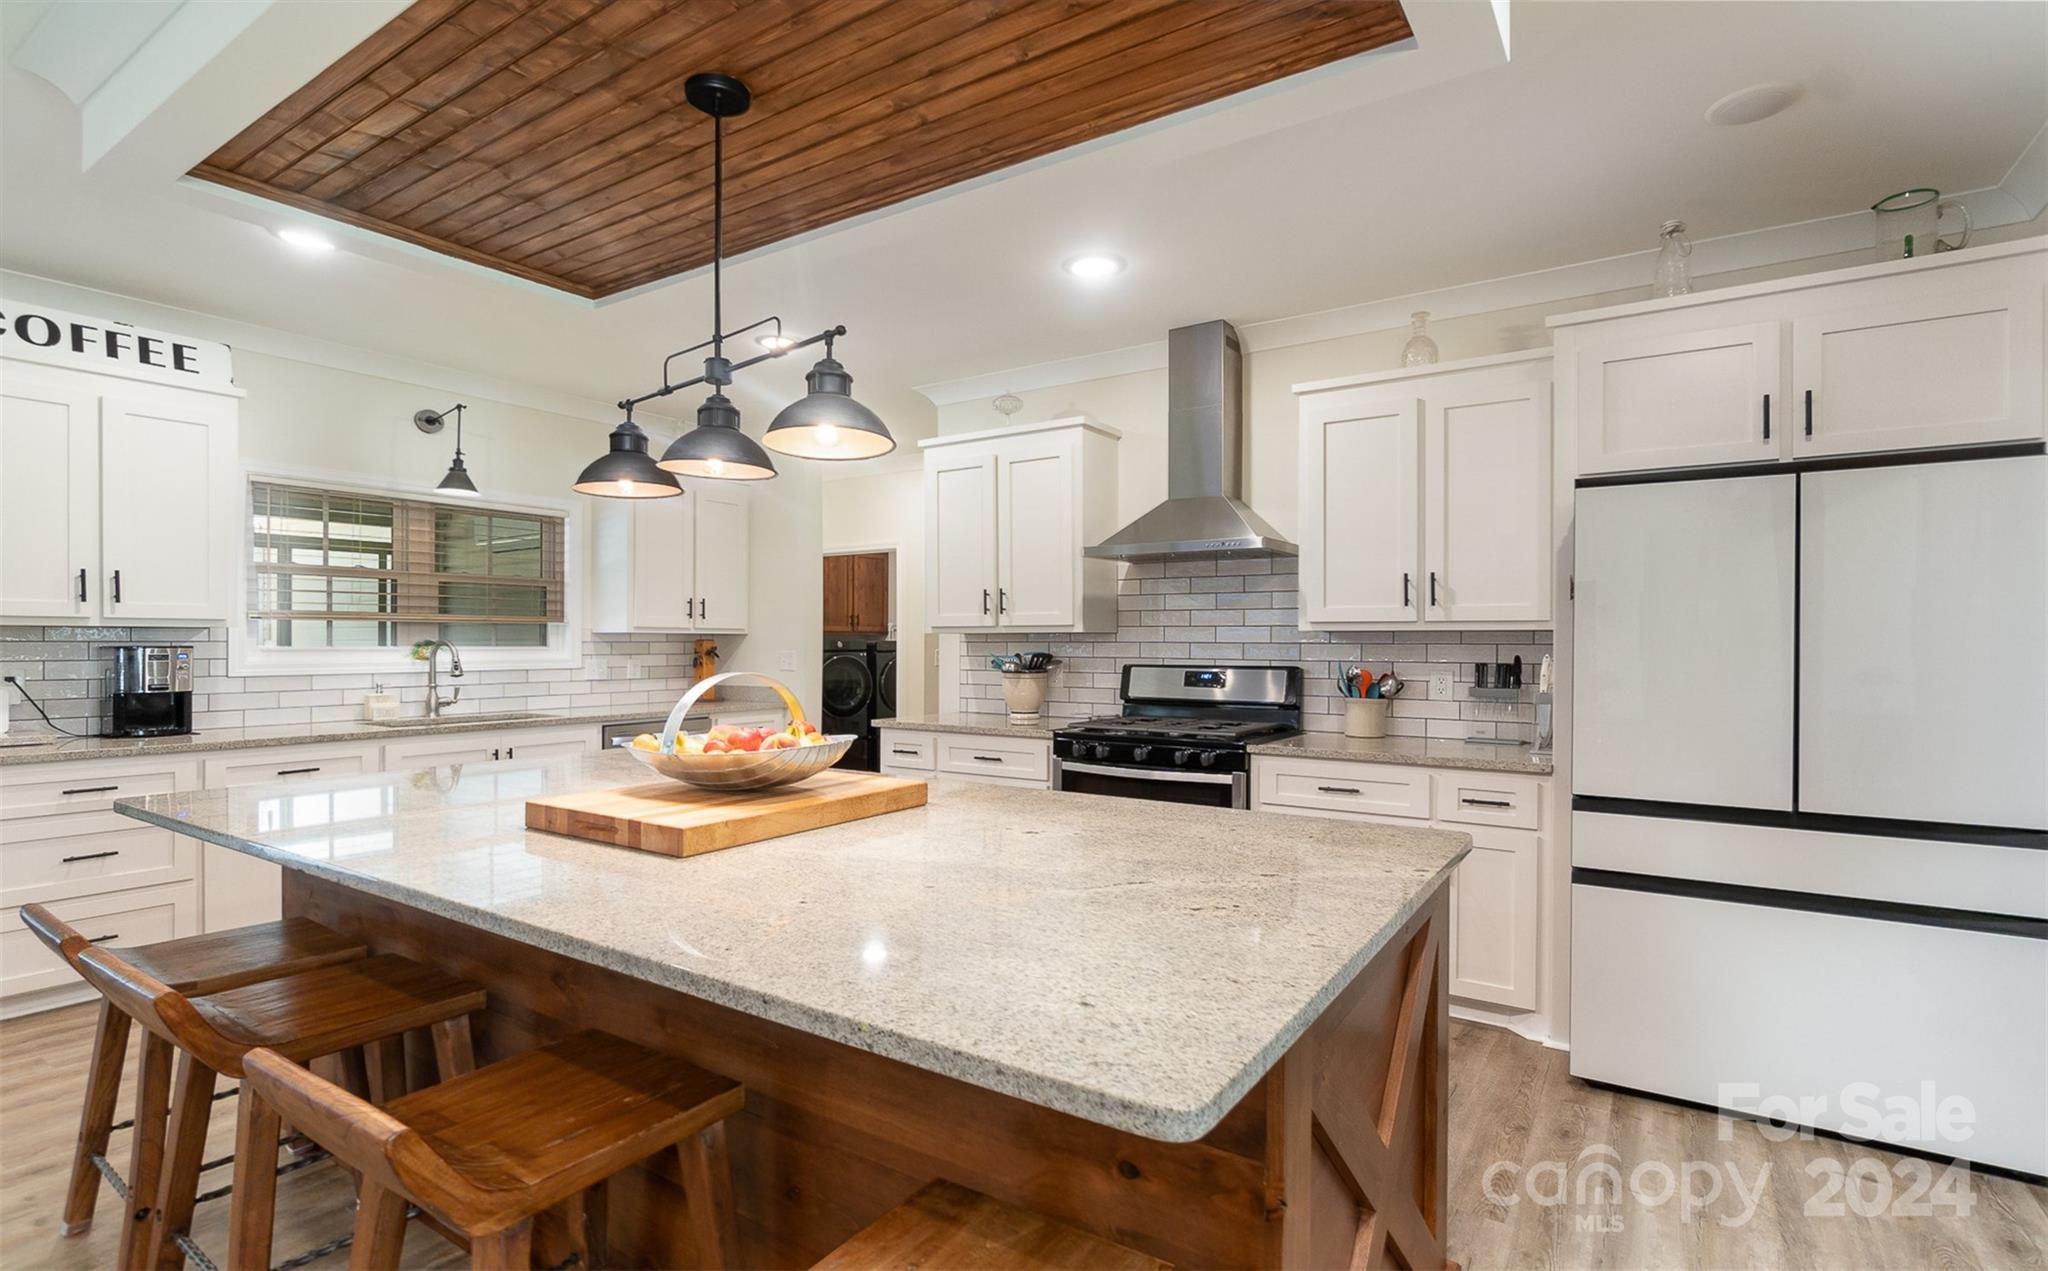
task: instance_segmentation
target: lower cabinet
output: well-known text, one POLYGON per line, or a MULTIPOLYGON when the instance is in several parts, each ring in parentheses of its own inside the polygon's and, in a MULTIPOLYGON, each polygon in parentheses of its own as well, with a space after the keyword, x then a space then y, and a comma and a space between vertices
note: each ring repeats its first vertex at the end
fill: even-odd
POLYGON ((1451 881, 1451 992, 1457 998, 1513 1010, 1537 1010, 1541 939, 1540 867, 1543 855, 1546 781, 1539 777, 1366 763, 1254 755, 1252 771, 1254 810, 1420 828, 1439 828, 1471 834, 1473 846, 1451 881))
MULTIPOLYGON (((339 746, 287 747, 230 753, 206 758, 201 769, 205 789, 218 789, 252 785, 304 783, 380 769, 377 745, 359 743, 339 746)), ((202 845, 201 895, 204 931, 213 932, 281 919, 281 867, 241 852, 209 843, 202 845)))
POLYGON ((1046 739, 993 734, 933 733, 899 729, 884 729, 880 731, 880 770, 883 774, 919 779, 939 779, 1012 787, 1051 788, 1051 742, 1046 739))
MULTIPOLYGON (((201 933, 200 908, 196 883, 189 880, 170 884, 48 901, 52 914, 75 926, 94 943, 126 945, 147 944, 201 933)), ((0 912, 0 1018, 84 1000, 92 994, 60 958, 50 952, 20 919, 17 906, 10 905, 0 912)))

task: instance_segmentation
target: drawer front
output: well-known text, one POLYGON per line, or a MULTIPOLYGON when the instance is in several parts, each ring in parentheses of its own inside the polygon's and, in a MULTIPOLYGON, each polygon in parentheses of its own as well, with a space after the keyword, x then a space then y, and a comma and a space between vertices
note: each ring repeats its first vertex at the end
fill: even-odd
POLYGON ((196 774, 193 762, 129 763, 103 762, 26 767, 0 781, 0 819, 11 820, 60 812, 83 812, 109 809, 115 800, 192 788, 196 774))
POLYGON ((1360 814, 1427 821, 1431 814, 1429 772, 1387 765, 1367 765, 1311 760, 1272 760, 1261 757, 1254 760, 1254 783, 1258 805, 1342 814, 1360 814))
POLYGON ((1047 783, 1050 779, 1050 745, 1048 741, 972 735, 940 735, 937 740, 937 769, 942 772, 970 776, 988 776, 1047 783))
POLYGON ((886 767, 928 771, 935 769, 936 757, 935 737, 931 734, 892 730, 883 730, 880 735, 881 744, 880 763, 886 767))
POLYGON ((1440 772, 1435 776, 1434 815, 1440 821, 1535 830, 1540 827, 1541 784, 1533 780, 1482 773, 1440 772))
POLYGON ((204 766, 205 786, 210 789, 306 780, 352 775, 375 770, 374 747, 360 747, 350 749, 280 750, 267 753, 244 754, 207 760, 204 766))
POLYGON ((27 823, 38 830, 61 829, 65 832, 33 836, 0 835, 0 904, 6 907, 186 880, 195 876, 194 841, 107 811, 35 819, 27 823))
MULTIPOLYGON (((116 946, 134 946, 192 935, 198 933, 196 884, 188 882, 54 902, 48 906, 53 914, 79 929, 89 940, 116 946)), ((23 925, 17 912, 11 907, 0 913, 0 997, 79 983, 74 972, 23 925)))
POLYGON ((454 736, 387 743, 382 747, 382 768, 386 771, 401 771, 455 764, 488 763, 502 757, 502 740, 487 733, 454 736))

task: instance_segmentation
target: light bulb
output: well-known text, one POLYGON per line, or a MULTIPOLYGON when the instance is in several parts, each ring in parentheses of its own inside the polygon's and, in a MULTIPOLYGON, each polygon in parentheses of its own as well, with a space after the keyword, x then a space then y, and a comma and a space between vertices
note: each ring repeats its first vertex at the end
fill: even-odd
POLYGON ((621 495, 627 495, 631 493, 633 488, 632 482, 627 479, 620 479, 615 482, 617 492, 621 495))
POLYGON ((794 338, 775 333, 761 335, 757 337, 757 343, 762 347, 772 352, 783 352, 795 346, 797 342, 794 338))
POLYGON ((275 231, 277 238, 302 251, 315 254, 322 254, 334 251, 336 246, 332 241, 313 231, 295 227, 286 227, 275 231))
POLYGON ((1106 253, 1091 253, 1070 258, 1063 263, 1064 271, 1078 279, 1091 282, 1102 281, 1120 274, 1126 267, 1125 261, 1119 256, 1106 253))
POLYGON ((839 442, 839 429, 832 425, 821 425, 815 431, 816 444, 822 448, 832 448, 839 442))
POLYGON ((707 466, 708 474, 713 477, 723 476, 725 468, 724 461, 716 456, 707 460, 707 466))

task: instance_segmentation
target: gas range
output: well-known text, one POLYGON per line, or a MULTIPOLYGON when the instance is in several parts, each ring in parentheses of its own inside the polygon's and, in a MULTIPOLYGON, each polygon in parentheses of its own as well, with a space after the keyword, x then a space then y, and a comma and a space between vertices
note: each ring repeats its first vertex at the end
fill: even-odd
POLYGON ((1058 789, 1246 807, 1250 743, 1291 736, 1301 731, 1301 671, 1299 667, 1243 666, 1197 667, 1132 664, 1122 668, 1121 713, 1067 725, 1054 732, 1055 785, 1058 789))

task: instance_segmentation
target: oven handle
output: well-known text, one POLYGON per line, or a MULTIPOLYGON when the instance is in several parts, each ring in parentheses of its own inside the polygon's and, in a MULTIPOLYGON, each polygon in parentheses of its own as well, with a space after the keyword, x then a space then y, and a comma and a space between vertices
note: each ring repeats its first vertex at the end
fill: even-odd
POLYGON ((1234 784, 1239 774, 1227 773, 1200 773, 1175 770, 1158 770, 1146 768, 1135 768, 1077 762, 1063 759, 1058 761, 1060 771, 1142 780, 1153 780, 1194 784, 1212 784, 1227 785, 1234 784))

